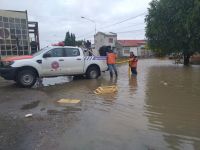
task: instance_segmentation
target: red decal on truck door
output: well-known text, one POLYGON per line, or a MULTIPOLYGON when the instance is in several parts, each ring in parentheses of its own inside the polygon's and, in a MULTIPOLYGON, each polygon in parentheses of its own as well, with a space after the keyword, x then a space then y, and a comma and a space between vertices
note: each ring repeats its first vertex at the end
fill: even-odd
POLYGON ((58 69, 59 67, 59 63, 57 61, 53 61, 55 62, 52 62, 51 67, 54 69, 58 69))

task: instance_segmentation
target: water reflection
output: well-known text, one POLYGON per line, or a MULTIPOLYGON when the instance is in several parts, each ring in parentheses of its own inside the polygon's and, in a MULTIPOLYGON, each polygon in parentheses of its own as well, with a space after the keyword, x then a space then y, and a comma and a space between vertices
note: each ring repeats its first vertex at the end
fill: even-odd
POLYGON ((177 68, 162 66, 164 67, 152 67, 149 72, 148 79, 146 95, 146 100, 145 113, 149 121, 148 126, 149 130, 155 131, 159 131, 163 136, 164 141, 168 144, 168 149, 200 149, 200 130, 199 126, 200 122, 200 110, 199 112, 200 104, 200 92, 200 70, 197 68, 189 68, 177 67, 177 68))
MULTIPOLYGON (((149 149, 156 150, 180 149, 191 150, 200 150, 200 130, 199 126, 200 122, 200 67, 184 67, 180 65, 173 65, 171 61, 151 59, 153 60, 140 60, 138 64, 138 77, 128 77, 128 64, 118 65, 119 73, 119 77, 110 79, 108 71, 98 79, 93 80, 83 79, 70 81, 72 80, 67 77, 50 78, 43 81, 45 84, 38 88, 32 89, 21 89, 4 82, 0 86, 0 95, 1 103, 0 108, 3 115, 9 112, 15 112, 20 113, 18 109, 25 104, 30 108, 31 113, 35 114, 44 115, 59 117, 64 121, 66 117, 79 118, 74 121, 69 121, 64 124, 55 123, 61 125, 62 133, 55 141, 59 143, 55 149, 75 149, 79 150, 98 149, 125 149, 130 150, 134 149, 139 150, 149 149), (110 94, 96 95, 93 91, 100 86, 109 86, 112 85, 118 85, 118 92, 110 94), (60 105, 55 102, 62 98, 77 99, 81 100, 80 104, 72 105, 60 105), (13 104, 17 105, 16 109, 12 110, 13 104)), ((23 117, 26 110, 21 111, 23 117)))
POLYGON ((131 94, 135 94, 137 89, 137 76, 129 76, 129 93, 131 94))

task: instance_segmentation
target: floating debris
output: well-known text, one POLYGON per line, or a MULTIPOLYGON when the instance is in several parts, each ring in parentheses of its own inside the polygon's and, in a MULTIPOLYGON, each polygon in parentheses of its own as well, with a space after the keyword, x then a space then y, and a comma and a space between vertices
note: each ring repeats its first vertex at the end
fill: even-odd
POLYGON ((97 88, 94 92, 96 94, 102 94, 113 93, 118 91, 118 89, 116 85, 112 86, 102 86, 97 88))
POLYGON ((32 114, 26 114, 25 116, 26 118, 31 117, 34 115, 32 114))
POLYGON ((80 102, 80 100, 76 99, 61 99, 56 102, 61 103, 72 104, 76 104, 80 102))
POLYGON ((162 84, 166 86, 168 85, 168 83, 164 81, 161 81, 162 84))
POLYGON ((162 83, 166 86, 169 84, 166 82, 162 83))

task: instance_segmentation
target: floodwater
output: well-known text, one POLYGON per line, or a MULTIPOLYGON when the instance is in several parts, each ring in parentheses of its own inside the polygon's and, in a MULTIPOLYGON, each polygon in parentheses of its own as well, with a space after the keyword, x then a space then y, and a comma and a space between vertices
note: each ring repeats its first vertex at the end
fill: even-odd
MULTIPOLYGON (((137 77, 132 77, 128 76, 128 66, 123 64, 118 66, 119 78, 110 79, 108 71, 96 80, 75 80, 71 77, 62 77, 51 79, 43 79, 42 83, 31 89, 19 89, 12 83, 1 80, 0 89, 0 115, 10 110, 17 112, 16 118, 23 118, 25 113, 33 113, 32 121, 36 118, 58 118, 47 121, 53 126, 48 125, 49 131, 44 133, 43 137, 38 140, 36 146, 30 142, 22 142, 18 144, 21 149, 50 149, 66 150, 64 149, 85 150, 119 150, 123 149, 128 150, 166 150, 170 149, 175 150, 200 150, 200 66, 183 67, 182 65, 176 65, 171 61, 167 60, 149 59, 144 60, 139 60, 137 77), (110 94, 96 95, 93 92, 97 87, 107 85, 118 85, 118 92, 110 94), (56 101, 62 98, 70 98, 82 100, 79 104, 59 105, 56 101), (19 100, 17 104, 12 99, 16 98, 17 96, 19 100), (8 96, 9 91, 14 94, 8 96), (9 100, 6 104, 5 98, 9 100), (14 104, 17 108, 12 108, 14 104)), ((32 132, 37 132, 43 130, 38 127, 46 126, 45 119, 41 121, 36 122, 37 128, 32 125, 32 132)), ((32 133, 23 140, 29 140, 32 133)), ((25 119, 25 124, 30 123, 25 119)), ((37 139, 37 135, 33 136, 37 139)))

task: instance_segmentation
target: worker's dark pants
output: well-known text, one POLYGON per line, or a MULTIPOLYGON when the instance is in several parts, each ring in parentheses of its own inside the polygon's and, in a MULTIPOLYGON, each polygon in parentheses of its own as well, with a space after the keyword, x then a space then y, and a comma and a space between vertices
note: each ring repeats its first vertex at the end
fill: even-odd
POLYGON ((133 75, 137 75, 137 68, 135 67, 131 67, 132 76, 133 75))
POLYGON ((114 64, 108 64, 108 68, 110 73, 110 77, 113 77, 113 69, 117 78, 118 75, 117 70, 116 68, 116 65, 114 64))

